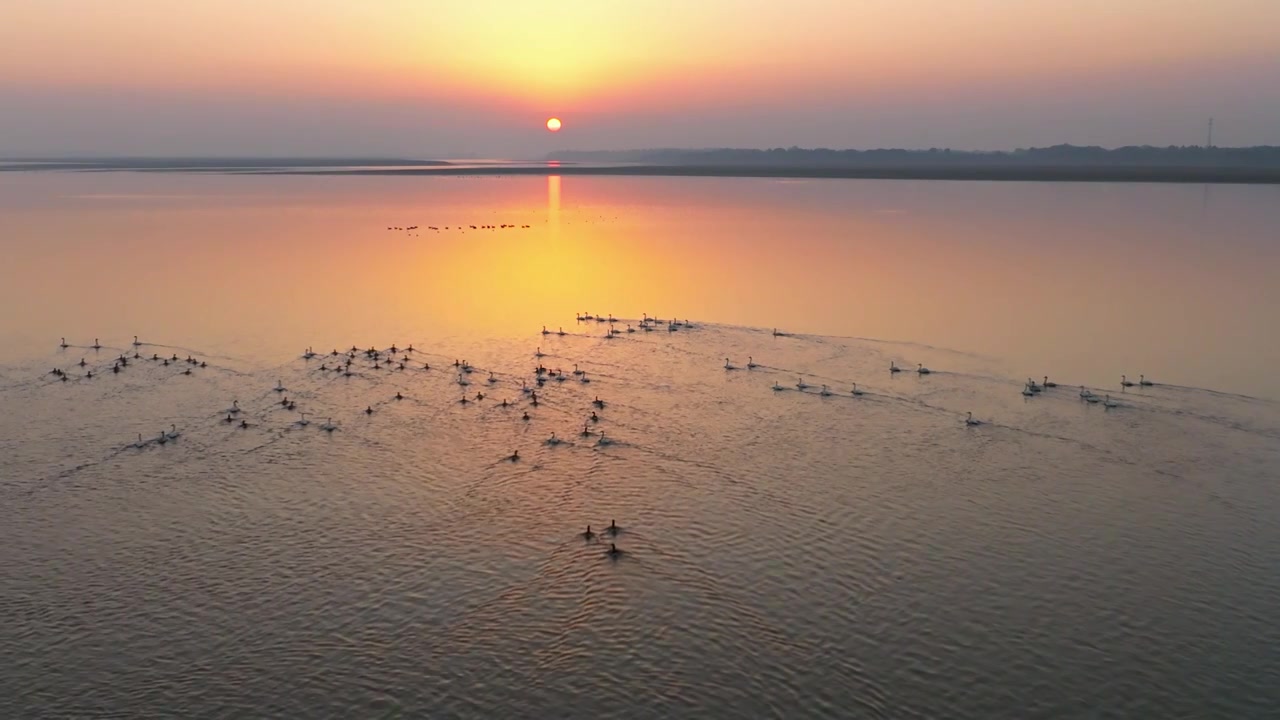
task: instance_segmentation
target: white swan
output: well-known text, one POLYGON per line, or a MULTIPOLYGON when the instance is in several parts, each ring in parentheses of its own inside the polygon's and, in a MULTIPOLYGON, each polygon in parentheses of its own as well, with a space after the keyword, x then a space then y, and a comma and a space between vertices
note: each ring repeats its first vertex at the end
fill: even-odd
POLYGON ((488 379, 487 380, 488 383, 492 384, 497 382, 497 378, 492 371, 491 372, 488 379))
POLYGON ((736 366, 732 365, 729 358, 725 357, 724 370, 737 370, 736 366))
POLYGON ((754 363, 753 358, 749 355, 747 366, 748 369, 753 369, 760 366, 758 364, 754 363))
POLYGON ((918 364, 918 368, 917 370, 918 374, 930 374, 931 370, 925 367, 921 364, 918 364))
POLYGON ((826 397, 831 396, 832 393, 829 390, 827 385, 822 385, 821 392, 820 390, 820 395, 826 397))
POLYGON ((238 400, 233 400, 232 406, 224 411, 230 414, 235 414, 240 412, 241 410, 238 406, 238 400))
POLYGON ((168 438, 165 432, 161 431, 158 436, 157 441, 160 445, 167 444, 168 438))
POLYGON ((1079 398, 1086 399, 1094 395, 1092 392, 1084 387, 1085 386, 1080 386, 1079 398))
POLYGON ((1096 404, 1100 402, 1100 398, 1095 395, 1091 394, 1083 398, 1088 403, 1092 404, 1096 404))
POLYGON ((142 448, 147 444, 142 437, 141 433, 139 433, 137 442, 133 444, 133 447, 138 448, 142 448))
POLYGON ((304 427, 310 424, 310 422, 307 418, 307 413, 300 413, 301 417, 297 422, 297 424, 304 427))
POLYGON ((896 373, 901 372, 901 368, 897 367, 895 363, 892 360, 889 370, 892 373, 896 373))
POLYGON ((1057 383, 1049 381, 1048 376, 1044 376, 1042 385, 1046 388, 1052 388, 1057 387, 1057 383))
POLYGON ((773 384, 772 389, 775 391, 781 391, 785 389, 785 388, 775 381, 774 386, 773 384))
POLYGON ((1028 385, 1023 388, 1022 395, 1026 397, 1030 397, 1035 394, 1028 385))
POLYGON ((61 337, 60 347, 65 349, 69 347, 65 340, 64 336, 62 339, 61 337))
POLYGON ((982 421, 974 419, 971 412, 968 412, 965 422, 966 426, 977 426, 982 424, 982 421))
POLYGON ((98 338, 95 338, 94 343, 91 347, 96 350, 101 348, 102 347, 99 342, 98 338))
POLYGON ((554 446, 563 443, 553 432, 546 442, 546 444, 554 446))
POLYGON ((1110 409, 1119 407, 1119 404, 1111 399, 1109 395, 1106 395, 1103 403, 1106 408, 1110 409))
POLYGON ((803 382, 803 378, 798 378, 796 385, 797 389, 804 390, 808 388, 809 386, 803 382))
POLYGON ((141 344, 137 335, 134 336, 133 345, 136 346, 140 346, 141 344))
POLYGON ((853 383, 851 394, 855 396, 860 396, 864 394, 859 388, 858 390, 857 384, 853 383))
POLYGON ((613 441, 605 436, 605 432, 602 430, 596 444, 601 446, 605 446, 613 444, 613 441))
POLYGON ((277 386, 273 389, 277 392, 283 392, 286 388, 283 386, 282 381, 278 380, 277 386))
POLYGON ((175 439, 179 437, 181 433, 177 429, 175 424, 171 424, 171 429, 166 435, 168 439, 175 439))
POLYGON ((337 426, 332 423, 332 419, 328 418, 325 423, 320 427, 327 432, 332 432, 337 429, 337 426))
POLYGON ((1154 384, 1150 381, 1145 381, 1145 375, 1140 375, 1140 379, 1139 384, 1141 386, 1151 386, 1154 384))
POLYGON ((575 362, 574 367, 573 374, 576 375, 581 375, 585 372, 581 370, 575 362))
POLYGON ((1126 376, 1122 374, 1122 381, 1121 383, 1122 387, 1130 387, 1134 386, 1134 382, 1128 381, 1126 376))

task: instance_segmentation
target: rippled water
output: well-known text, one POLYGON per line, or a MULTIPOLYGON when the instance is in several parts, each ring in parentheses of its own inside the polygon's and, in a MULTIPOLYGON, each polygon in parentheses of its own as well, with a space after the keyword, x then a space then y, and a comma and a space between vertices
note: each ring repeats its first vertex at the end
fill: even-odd
MULTIPOLYGON (((1248 371, 1276 345, 1272 334, 1255 332, 1254 345, 1194 349, 1167 332, 1077 338, 1090 352, 1071 356, 1063 328, 1022 324, 1018 348, 983 327, 958 340, 971 299, 958 297, 942 344, 895 302, 866 308, 862 288, 813 294, 837 269, 814 258, 812 284, 789 278, 771 303, 750 290, 786 268, 739 282, 703 262, 735 242, 745 255, 839 248, 866 201, 968 217, 953 185, 830 183, 742 209, 811 229, 795 240, 724 212, 721 185, 693 183, 665 196, 661 180, 583 182, 593 201, 578 206, 525 179, 300 185, 293 179, 41 175, 4 180, 25 209, 7 220, 6 304, 27 309, 6 322, 0 397, 0 579, 4 616, 0 709, 6 717, 884 717, 889 718, 1264 717, 1280 703, 1276 598, 1280 596, 1280 408, 1265 373, 1248 371), (430 215, 472 218, 484 213, 528 228, 425 237, 384 229, 430 215), (358 353, 348 376, 335 371, 331 348, 415 346, 388 370, 358 353), (641 311, 686 314, 693 327, 640 329, 641 311), (1190 383, 1214 358, 1235 371, 1229 383, 1190 383), (575 322, 575 311, 625 314, 611 340, 603 322, 575 322), (1025 376, 1048 373, 1062 386, 1023 398, 1025 376), (1118 375, 1148 370, 1154 386, 1120 388, 1118 375), (1112 409, 1080 400, 1080 383, 1118 401, 1112 409), (143 200, 84 199, 86 182, 96 194, 161 193, 143 200), (702 244, 664 245, 692 225, 707 233, 702 244), (719 295, 733 292, 738 311, 714 312, 719 295), (600 533, 616 519, 618 535, 583 539, 586 524, 600 533), (536 387, 536 366, 566 371, 536 387), (458 385, 460 358, 476 368, 458 385), (119 374, 112 359, 138 353, 119 374)), ((1240 269, 1275 257, 1253 232, 1271 210, 1215 231, 1235 241, 1197 258, 1240 269)), ((982 285, 993 319, 1060 307, 1018 295, 1011 283, 982 285)), ((1116 247, 1135 249, 1148 214, 1140 208, 1113 226, 1116 247)), ((1276 296, 1247 271, 1202 283, 1276 296)), ((906 279, 914 262, 887 254, 882 274, 906 279)), ((1142 316, 1142 326, 1173 326, 1180 308, 1142 316)), ((1041 281, 1054 286, 1077 269, 1043 266, 1041 281)), ((734 180, 729 187, 759 194, 778 183, 734 180)), ((902 294, 944 297, 924 282, 902 294)), ((1105 328, 1106 308, 1081 320, 1105 328)), ((1002 254, 975 240, 970 253, 1002 254)))

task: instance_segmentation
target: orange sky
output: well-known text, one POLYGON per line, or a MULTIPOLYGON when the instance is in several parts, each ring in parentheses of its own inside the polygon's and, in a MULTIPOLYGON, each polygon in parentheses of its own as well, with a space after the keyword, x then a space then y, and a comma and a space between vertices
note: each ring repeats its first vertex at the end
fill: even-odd
MULTIPOLYGON (((19 139, 0 140, 0 152, 18 152, 15 142, 46 146, 75 142, 79 113, 97 114, 99 122, 148 125, 170 143, 236 145, 229 127, 276 122, 316 129, 315 116, 347 104, 366 107, 364 118, 345 111, 315 139, 327 142, 379 128, 391 144, 434 149, 432 141, 501 149, 542 141, 508 134, 556 114, 566 118, 566 132, 557 140, 567 146, 707 145, 734 110, 750 113, 725 138, 741 144, 910 145, 893 133, 834 131, 839 119, 890 124, 893 117, 937 113, 937 127, 921 128, 957 146, 993 144, 973 129, 991 125, 976 118, 952 133, 940 96, 974 98, 957 114, 1063 100, 1090 106, 1078 118, 1101 145, 1128 142, 1144 121, 1159 145, 1216 114, 1225 131, 1234 124, 1241 143, 1271 141, 1280 88, 1280 3, 1273 0, 1073 0, 788 0, 704 0, 694 3, 672 0, 478 0, 467 2, 296 0, 115 0, 19 0, 0 24, 0 87, 24 101, 15 118, 0 117, 0 129, 19 139), (1186 112, 1188 127, 1161 127, 1155 115, 1186 112), (623 120, 645 116, 646 133, 623 120)), ((1089 138, 1048 137, 1053 123, 1038 131, 1034 113, 1016 121, 1030 138, 1087 142, 1089 138)), ((113 135, 86 128, 85 145, 107 143, 113 135)))

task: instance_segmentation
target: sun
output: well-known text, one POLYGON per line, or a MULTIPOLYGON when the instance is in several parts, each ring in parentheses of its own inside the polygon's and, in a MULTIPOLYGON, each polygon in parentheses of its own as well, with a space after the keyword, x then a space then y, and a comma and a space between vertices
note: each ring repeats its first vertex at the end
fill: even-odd
POLYGON ((551 132, 557 132, 561 129, 562 125, 561 120, 555 117, 551 117, 546 121, 546 125, 547 129, 551 132))

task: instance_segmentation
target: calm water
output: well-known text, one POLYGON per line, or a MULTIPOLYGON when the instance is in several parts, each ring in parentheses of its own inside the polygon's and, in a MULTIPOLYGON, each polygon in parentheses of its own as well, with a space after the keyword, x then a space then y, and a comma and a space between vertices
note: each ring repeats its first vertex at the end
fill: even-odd
POLYGON ((360 178, 101 173, 0 174, 0 480, 0 714, 6 717, 540 717, 1265 718, 1280 702, 1280 491, 1280 336, 1272 328, 1280 306, 1280 202, 1275 188, 621 178, 360 178), (414 345, 403 370, 358 355, 345 376, 330 350, 414 345), (690 319, 693 327, 642 329, 641 314, 690 319), (579 312, 616 314, 620 335, 606 340, 607 323, 574 321, 579 312), (1025 399, 1022 383, 1047 374, 1061 386, 1025 399), (1080 400, 1080 384, 1117 401, 1113 409, 1080 400), (566 373, 535 386, 537 364, 566 373), (582 538, 613 520, 617 537, 582 538), (1120 374, 1156 383, 1122 389, 1120 374), (889 374, 889 363, 935 372, 889 374))

